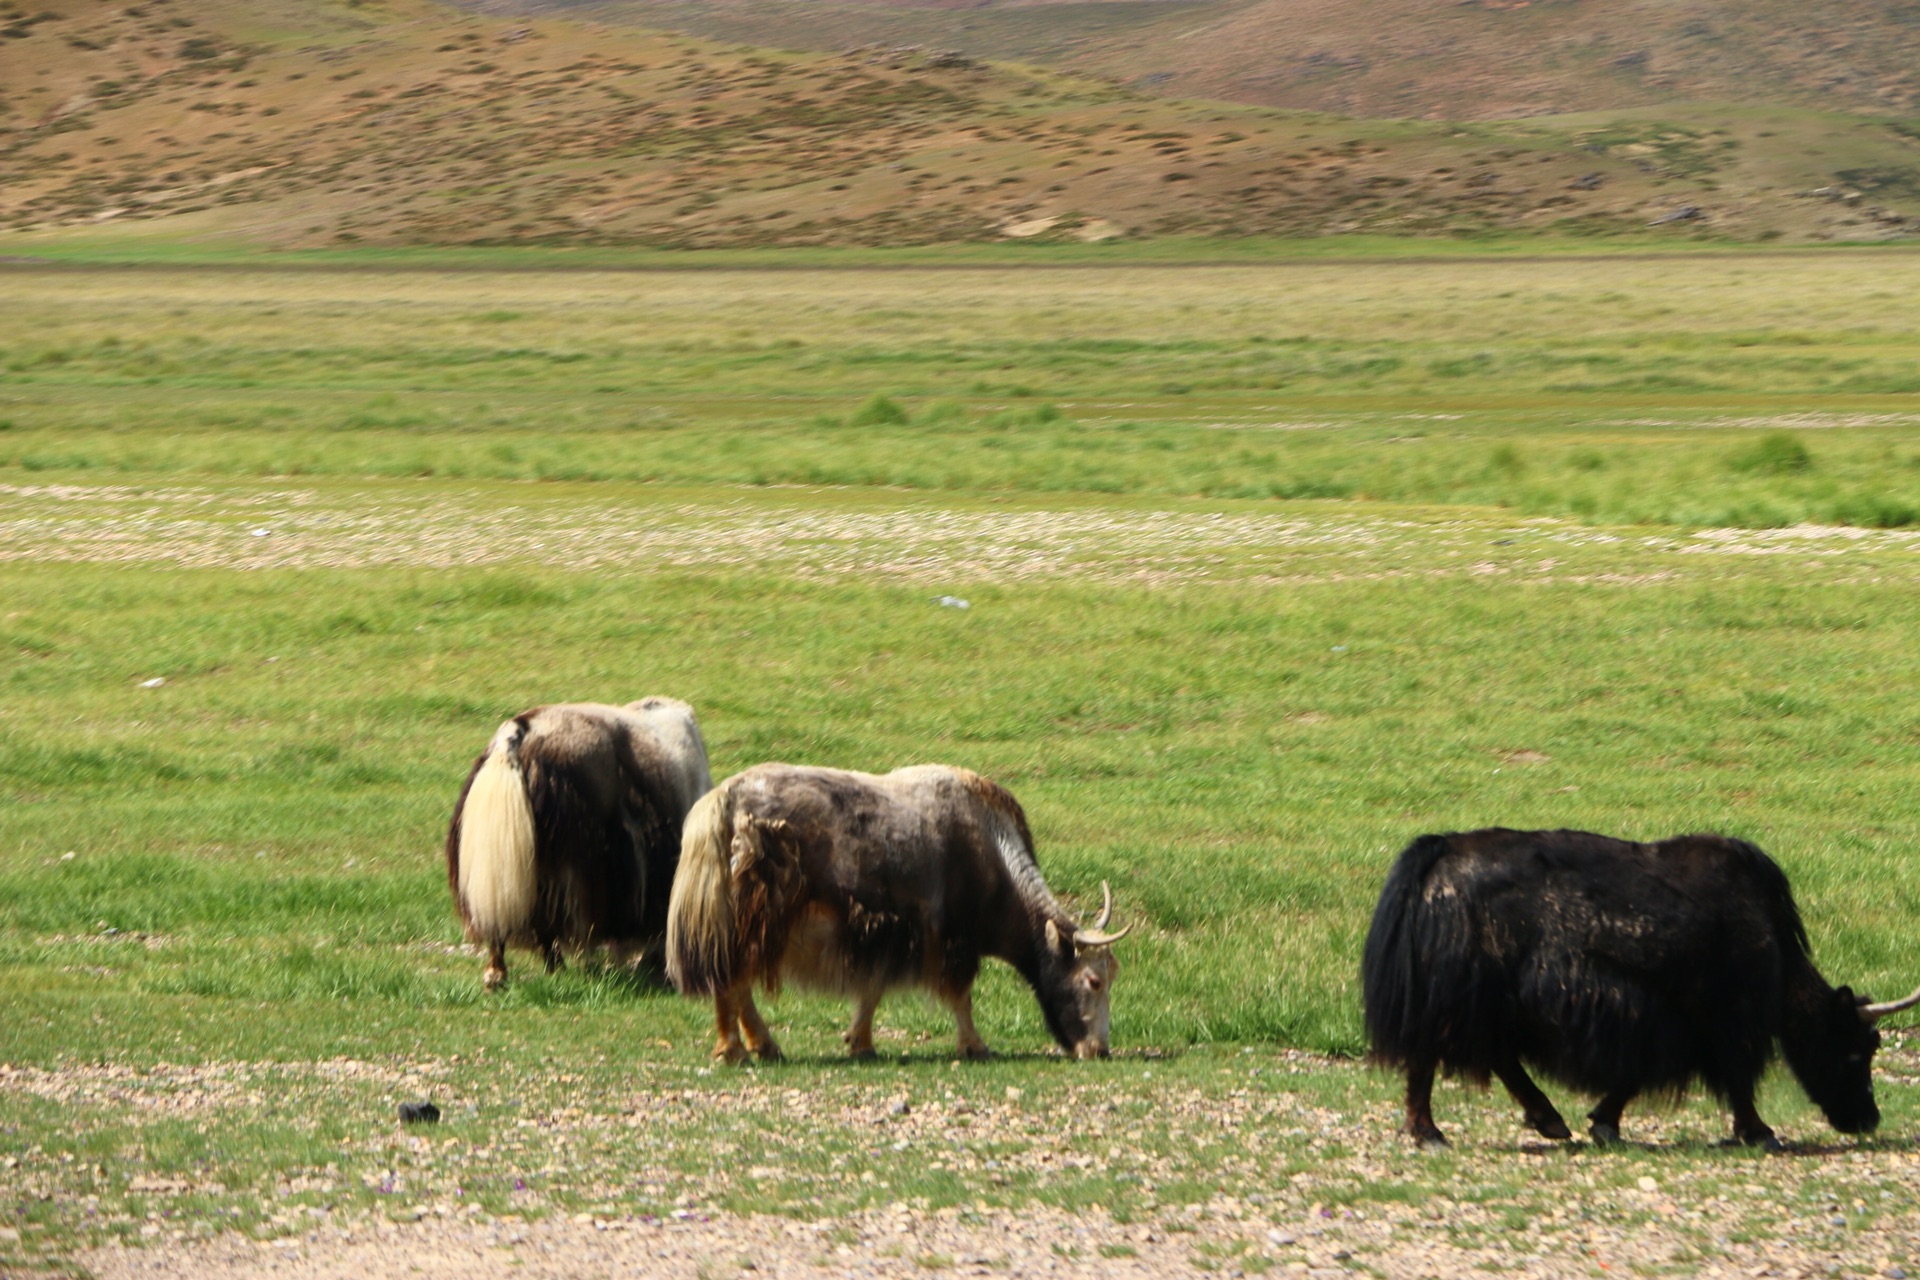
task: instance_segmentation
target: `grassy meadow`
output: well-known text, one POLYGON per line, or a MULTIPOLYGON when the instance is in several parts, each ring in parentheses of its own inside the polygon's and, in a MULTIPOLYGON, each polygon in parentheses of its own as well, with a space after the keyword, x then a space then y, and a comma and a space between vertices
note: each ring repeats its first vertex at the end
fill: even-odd
MULTIPOLYGON (((816 1215, 902 1200, 938 1207, 1037 1201, 1147 1221, 1185 1205, 1489 1206, 1479 1231, 1500 1240, 1586 1187, 1631 1198, 1648 1171, 1711 1196, 1764 1181, 1773 1190, 1742 1241, 1910 1178, 1920 1070, 1903 1044, 1888 1051, 1882 1134, 1816 1166, 1712 1150, 1725 1125, 1710 1101, 1628 1120, 1657 1145, 1599 1161, 1516 1155, 1512 1107, 1447 1086, 1439 1105, 1463 1152, 1425 1158, 1393 1142, 1395 1082, 1339 1061, 1362 1051, 1354 969, 1371 902, 1393 853, 1419 832, 1490 825, 1586 827, 1637 838, 1712 828, 1758 841, 1789 870, 1827 975, 1888 996, 1920 983, 1920 702, 1920 530, 1920 256, 1876 254, 1535 262, 1322 262, 1275 266, 626 272, 0 268, 0 1007, 0 1155, 18 1193, 0 1206, 0 1265, 62 1265, 99 1240, 297 1233, 328 1213, 528 1215, 721 1207, 816 1215), (996 1063, 954 1069, 946 1018, 909 996, 882 1006, 878 1066, 839 1063, 840 1005, 787 993, 769 1008, 793 1065, 711 1070, 706 1010, 590 962, 549 978, 520 955, 509 990, 487 998, 454 922, 438 846, 465 768, 501 718, 543 700, 626 700, 654 691, 697 706, 718 777, 769 758, 872 769, 940 759, 993 775, 1023 799, 1053 888, 1084 907, 1111 881, 1124 942, 1112 1063, 1055 1062, 1032 1000, 996 966, 976 1002, 996 1063), (428 1136, 398 1132, 392 1103, 432 1092, 449 1118, 428 1136), (956 1127, 875 1136, 895 1097, 956 1127)), ((1762 1109, 1792 1139, 1833 1138, 1790 1081, 1774 1080, 1762 1109)), ((1723 1226, 1675 1227, 1710 1252, 1723 1226)), ((1253 1270, 1294 1256, 1262 1244, 1253 1270)))

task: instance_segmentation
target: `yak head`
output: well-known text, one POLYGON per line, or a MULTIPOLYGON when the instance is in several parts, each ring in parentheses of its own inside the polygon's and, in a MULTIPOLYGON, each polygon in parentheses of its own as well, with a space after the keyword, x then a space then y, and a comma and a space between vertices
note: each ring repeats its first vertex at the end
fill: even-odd
POLYGON ((1880 1018, 1920 1003, 1920 990, 1904 1000, 1877 1004, 1843 986, 1833 991, 1817 1014, 1818 1022, 1801 1035, 1782 1038, 1789 1064, 1810 1098, 1820 1107, 1834 1128, 1843 1133, 1872 1132, 1880 1121, 1871 1078, 1872 1061, 1883 1039, 1876 1025, 1880 1018))
POLYGON ((1079 927, 1047 919, 1044 927, 1045 945, 1037 986, 1048 1025, 1058 1044, 1079 1059, 1107 1057, 1110 1051, 1110 992, 1119 967, 1111 948, 1132 926, 1108 933, 1112 907, 1110 890, 1103 880, 1103 909, 1090 927, 1079 927))

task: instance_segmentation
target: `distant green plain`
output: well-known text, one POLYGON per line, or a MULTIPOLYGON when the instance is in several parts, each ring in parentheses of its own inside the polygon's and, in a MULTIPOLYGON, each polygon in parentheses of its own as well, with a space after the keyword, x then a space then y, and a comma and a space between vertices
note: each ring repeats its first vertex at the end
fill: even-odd
MULTIPOLYGON (((521 957, 509 992, 487 999, 458 940, 437 847, 465 767, 502 717, 541 701, 677 694, 697 706, 719 777, 768 758, 872 769, 942 759, 998 777, 1026 803, 1053 887, 1084 908, 1108 879, 1130 937, 1113 1007, 1122 1054, 1210 1054, 1235 1044, 1360 1052, 1354 969, 1372 898, 1395 851, 1420 832, 1490 825, 1585 827, 1638 838, 1711 828, 1759 841, 1789 870, 1827 974, 1883 994, 1920 982, 1920 701, 1920 540, 1920 255, 1365 263, 1165 269, 618 272, 0 268, 0 389, 0 1061, 21 1065, 432 1060, 558 1099, 567 1072, 604 1082, 644 1068, 704 1090, 703 1010, 589 963, 549 979, 521 957), (621 539, 642 525, 665 548, 655 563, 621 539)), ((276 1112, 261 1130, 177 1131, 164 1152, 127 1156, 139 1123, 110 1107, 75 1115, 0 1089, 0 1127, 54 1187, 85 1188, 61 1150, 148 1169, 231 1165, 235 1187, 322 1163, 352 1123, 317 1100, 317 1128, 276 1112)), ((966 1087, 1056 1087, 1033 1001, 997 969, 980 994, 982 1033, 1016 1057, 966 1087)), ((804 1082, 836 1090, 838 1006, 789 994, 771 1006, 804 1082)), ((941 1015, 904 996, 882 1007, 883 1050, 943 1064, 952 1032, 941 1015)), ((51 1242, 100 1238, 57 1199, 31 1212, 51 1242)), ((1913 1088, 1884 1085, 1890 1125, 1912 1127, 1913 1088)), ((1819 1122, 1786 1088, 1771 1104, 1809 1136, 1819 1122)), ((1074 1194, 1125 1209, 1145 1193, 1106 1185, 1074 1194)), ((771 1189, 737 1203, 804 1211, 771 1189)), ((277 1222, 243 1195, 234 1222, 277 1222)))

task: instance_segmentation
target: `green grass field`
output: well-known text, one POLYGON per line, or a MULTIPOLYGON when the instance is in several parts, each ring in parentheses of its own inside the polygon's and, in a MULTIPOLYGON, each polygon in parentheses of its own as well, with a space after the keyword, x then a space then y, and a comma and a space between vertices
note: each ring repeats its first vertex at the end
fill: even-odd
MULTIPOLYGON (((1036 1201, 1139 1217, 1224 1196, 1417 1205, 1430 1194, 1536 1217, 1592 1178, 1627 1195, 1646 1168, 1705 1187, 1769 1177, 1790 1206, 1909 1178, 1920 1097, 1909 1050, 1889 1051, 1883 1136, 1806 1171, 1707 1148, 1725 1124, 1707 1101, 1641 1124, 1657 1149, 1528 1176, 1486 1160, 1515 1142, 1507 1103, 1444 1090, 1441 1121, 1480 1152, 1424 1161, 1393 1143, 1394 1082, 1292 1053, 1358 1054, 1357 947, 1390 857, 1416 833, 1485 825, 1580 826, 1638 838, 1712 828, 1758 841, 1789 870, 1826 973, 1885 996, 1918 982, 1920 532, 1918 256, 1616 262, 1343 263, 1259 269, 634 273, 8 269, 0 339, 0 1153, 15 1187, 0 1265, 61 1259, 102 1238, 299 1229, 310 1210, 395 1213, 456 1200, 494 1214, 708 1205, 814 1214, 915 1197, 935 1206, 1036 1201), (465 768, 501 718, 543 700, 626 700, 658 691, 697 706, 719 777, 769 758, 871 769, 939 759, 997 777, 1026 804, 1053 888, 1083 906, 1110 880, 1128 939, 1114 1003, 1116 1062, 1055 1062, 1031 998, 997 968, 979 994, 980 1029, 1005 1060, 954 1071, 945 1017, 906 996, 882 1006, 879 1067, 838 1063, 839 1006, 789 993, 770 1007, 794 1066, 710 1072, 702 1008, 590 963, 549 979, 522 955, 507 993, 485 998, 452 916, 438 845, 465 768), (898 1094, 932 1107, 972 1098, 990 1135, 935 1161, 848 1128, 898 1094), (432 1140, 397 1135, 391 1104, 431 1090, 450 1113, 432 1140), (1225 1111, 1204 1123, 1159 1106, 1176 1093, 1225 1111), (1138 1161, 1108 1159, 1109 1133, 1125 1129, 1138 1161), (1035 1163, 1045 1150, 1090 1153, 1091 1165, 1035 1163)), ((1789 1081, 1775 1081, 1765 1111, 1793 1139, 1832 1137, 1789 1081)))

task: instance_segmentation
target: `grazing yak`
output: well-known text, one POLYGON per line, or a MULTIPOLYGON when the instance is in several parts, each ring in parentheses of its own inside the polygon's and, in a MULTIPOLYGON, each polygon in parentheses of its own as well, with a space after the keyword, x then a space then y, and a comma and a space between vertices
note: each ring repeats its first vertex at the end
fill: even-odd
POLYGON ((1778 1043, 1793 1074, 1839 1132, 1870 1132, 1880 1120, 1870 1078, 1879 1018, 1920 1002, 1920 994, 1882 1005, 1828 984, 1812 964, 1807 937, 1783 872, 1761 849, 1714 834, 1683 836, 1645 845, 1582 832, 1491 830, 1419 837, 1401 853, 1380 896, 1365 947, 1362 973, 1366 1023, 1375 1060, 1406 1071, 1406 1132, 1424 1144, 1446 1142, 1431 1115, 1431 1089, 1436 1068, 1483 1083, 1497 1075, 1537 1132, 1557 1140, 1571 1136, 1565 1121, 1521 1064, 1601 1098, 1588 1117, 1595 1143, 1618 1142, 1622 1109, 1643 1092, 1678 1094, 1701 1080, 1731 1108, 1735 1140, 1774 1149, 1779 1144, 1754 1107, 1754 1088, 1778 1043))
POLYGON ((454 811, 445 845, 449 883, 469 940, 489 950, 483 982, 490 991, 506 980, 505 947, 510 944, 539 949, 550 973, 561 965, 561 949, 608 945, 622 953, 655 945, 664 934, 667 904, 685 814, 712 784, 706 751, 691 707, 671 698, 649 697, 623 707, 588 703, 541 706, 502 723, 470 773, 454 811))
POLYGON ((1040 877, 1024 812, 1008 791, 967 770, 931 764, 880 775, 768 763, 735 775, 707 794, 688 816, 668 920, 667 972, 681 992, 715 999, 718 1041, 714 1056, 730 1062, 781 1056, 751 996, 753 982, 775 991, 783 980, 852 997, 856 1011, 845 1040, 853 1057, 872 1057, 872 1017, 884 992, 905 986, 930 989, 956 1018, 960 1055, 976 1059, 989 1054, 972 1021, 971 990, 983 957, 999 957, 1031 984, 1054 1039, 1077 1058, 1106 1057, 1109 1044, 1109 993, 1117 967, 1111 948, 1127 931, 1108 933, 1112 898, 1103 882, 1103 910, 1089 929, 1077 926, 1040 877))

